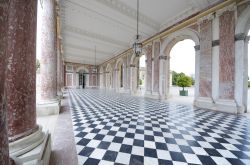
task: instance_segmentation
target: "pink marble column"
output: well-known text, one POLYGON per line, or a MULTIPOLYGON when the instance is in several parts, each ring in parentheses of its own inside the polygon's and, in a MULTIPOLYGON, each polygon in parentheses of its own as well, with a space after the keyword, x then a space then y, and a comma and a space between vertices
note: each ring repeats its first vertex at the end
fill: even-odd
POLYGON ((36 43, 37 1, 31 0, 22 1, 18 0, 10 0, 9 12, 10 11, 8 19, 9 28, 7 33, 8 37, 7 53, 8 67, 6 81, 8 119, 8 130, 9 138, 10 142, 20 139, 29 135, 38 130, 38 127, 36 123, 36 43))
POLYGON ((220 77, 219 88, 220 89, 219 93, 219 97, 222 99, 233 99, 234 97, 234 86, 235 76, 234 78, 235 72, 235 47, 234 43, 235 29, 234 31, 235 25, 235 16, 234 11, 227 11, 221 15, 219 19, 220 23, 220 32, 219 36, 220 38, 220 48, 219 53, 220 51, 220 58, 219 56, 220 62, 220 69, 219 73, 220 77))
POLYGON ((40 70, 41 78, 41 100, 44 101, 48 101, 55 100, 57 97, 57 62, 56 45, 55 47, 56 39, 56 31, 55 8, 55 4, 54 0, 46 0, 44 1, 39 1, 39 5, 38 10, 38 18, 41 24, 41 25, 38 29, 38 40, 39 51, 36 53, 40 54, 41 58, 41 66, 40 70))
POLYGON ((152 91, 152 45, 148 45, 145 49, 146 53, 146 64, 147 74, 146 79, 147 77, 146 84, 146 91, 151 93, 152 91))
POLYGON ((210 20, 204 20, 200 25, 200 69, 200 76, 199 95, 202 97, 211 97, 212 95, 212 21, 210 20))
POLYGON ((0 79, 1 77, 0 84, 0 160, 1 164, 9 165, 9 153, 8 140, 7 123, 6 119, 7 115, 6 106, 6 100, 4 88, 5 84, 5 75, 6 63, 7 63, 6 59, 6 55, 7 39, 6 33, 7 27, 8 7, 8 0, 3 0, 5 1, 0 2, 0 48, 0 79))
POLYGON ((155 42, 154 45, 154 75, 153 88, 153 92, 158 93, 159 91, 159 67, 160 61, 159 63, 160 48, 160 42, 155 42))

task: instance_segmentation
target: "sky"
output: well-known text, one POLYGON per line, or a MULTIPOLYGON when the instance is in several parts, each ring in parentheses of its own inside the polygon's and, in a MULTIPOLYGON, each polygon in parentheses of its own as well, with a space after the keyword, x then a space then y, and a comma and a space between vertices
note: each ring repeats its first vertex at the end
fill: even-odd
POLYGON ((175 44, 171 51, 170 52, 170 70, 178 73, 182 72, 189 76, 194 75, 195 71, 195 50, 194 48, 195 44, 192 40, 186 39, 175 44))
POLYGON ((146 65, 145 59, 146 61, 145 56, 146 55, 142 55, 140 58, 140 65, 139 63, 140 67, 145 67, 146 65))

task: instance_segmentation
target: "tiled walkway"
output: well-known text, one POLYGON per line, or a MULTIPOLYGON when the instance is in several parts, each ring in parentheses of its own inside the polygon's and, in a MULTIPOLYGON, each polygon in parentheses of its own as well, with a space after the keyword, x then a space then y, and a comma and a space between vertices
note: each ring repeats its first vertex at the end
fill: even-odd
POLYGON ((221 164, 225 165, 230 164, 236 165, 241 164, 250 164, 250 122, 248 118, 222 113, 218 113, 199 109, 195 110, 187 106, 163 103, 157 101, 108 92, 97 90, 70 90, 70 108, 72 112, 72 117, 79 164, 90 164, 88 165, 102 164, 106 165, 113 164, 125 164, 138 165, 142 164, 155 165, 159 164, 163 165, 172 164, 205 164, 210 165, 217 164, 221 164))

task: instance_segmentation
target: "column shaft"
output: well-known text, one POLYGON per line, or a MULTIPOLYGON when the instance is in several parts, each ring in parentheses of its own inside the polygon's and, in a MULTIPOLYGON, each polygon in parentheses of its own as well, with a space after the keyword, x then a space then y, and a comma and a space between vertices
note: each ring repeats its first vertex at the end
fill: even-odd
POLYGON ((6 59, 6 54, 7 40, 6 31, 8 27, 7 25, 8 11, 8 0, 3 0, 5 1, 0 2, 0 48, 0 79, 1 77, 0 84, 0 162, 3 164, 8 165, 9 163, 9 153, 8 142, 7 123, 6 118, 7 114, 6 109, 6 101, 4 88, 5 84, 5 79, 6 59))
POLYGON ((29 135, 36 131, 39 128, 36 124, 36 59, 36 23, 37 1, 31 0, 22 1, 18 0, 11 0, 10 3, 9 9, 8 24, 9 28, 8 29, 7 53, 8 67, 6 81, 7 100, 8 120, 8 132, 10 141, 14 141, 21 138, 29 135))
POLYGON ((56 31, 55 10, 55 5, 54 0, 47 0, 41 2, 44 4, 38 5, 38 17, 41 26, 38 26, 38 30, 37 28, 38 34, 38 45, 38 49, 37 53, 41 56, 41 66, 40 70, 41 78, 41 100, 44 101, 48 101, 56 99, 57 95, 57 67, 56 42, 56 31))

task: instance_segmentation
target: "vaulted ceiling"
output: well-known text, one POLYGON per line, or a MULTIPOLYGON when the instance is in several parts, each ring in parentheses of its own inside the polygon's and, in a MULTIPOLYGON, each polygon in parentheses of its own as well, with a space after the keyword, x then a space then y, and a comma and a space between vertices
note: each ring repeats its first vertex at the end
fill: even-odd
MULTIPOLYGON (((61 0, 61 18, 63 43, 64 57, 66 61, 89 64, 95 64, 95 56, 94 49, 96 46, 96 63, 100 64, 126 50, 132 46, 136 33, 136 8, 137 0, 61 0)), ((222 0, 140 0, 140 15, 139 32, 142 36, 142 40, 146 39, 153 35, 185 18, 222 0)))

